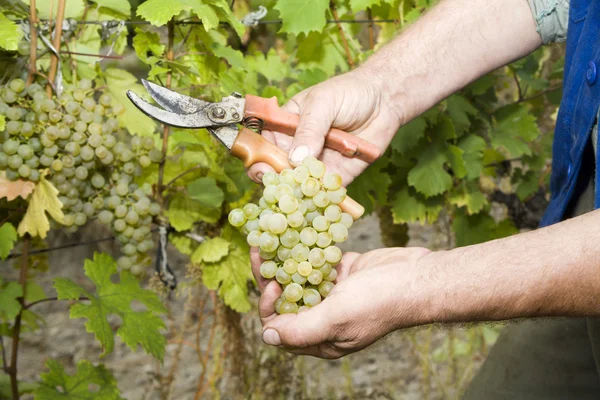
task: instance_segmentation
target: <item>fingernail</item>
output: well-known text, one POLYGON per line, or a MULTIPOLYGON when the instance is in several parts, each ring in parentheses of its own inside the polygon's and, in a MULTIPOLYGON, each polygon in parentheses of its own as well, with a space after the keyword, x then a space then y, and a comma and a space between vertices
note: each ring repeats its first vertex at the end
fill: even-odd
POLYGON ((262 338, 264 343, 268 344, 269 345, 277 346, 281 345, 281 340, 279 335, 277 331, 273 329, 266 329, 263 333, 262 338))
POLYGON ((298 163, 302 162, 305 158, 309 156, 310 152, 310 150, 307 146, 301 145, 294 149, 290 155, 290 161, 293 163, 298 163))
POLYGON ((256 175, 257 179, 262 182, 262 177, 263 179, 264 173, 262 172, 258 172, 256 175))

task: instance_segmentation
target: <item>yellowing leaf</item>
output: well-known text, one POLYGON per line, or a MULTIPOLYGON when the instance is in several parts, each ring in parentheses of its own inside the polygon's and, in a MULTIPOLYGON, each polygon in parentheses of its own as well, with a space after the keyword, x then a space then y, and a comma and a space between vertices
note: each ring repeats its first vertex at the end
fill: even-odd
POLYGON ((6 179, 4 171, 0 171, 0 199, 6 197, 9 202, 20 196, 25 199, 31 194, 35 187, 35 183, 28 181, 21 180, 13 181, 6 179))
POLYGON ((42 176, 35 188, 24 217, 19 225, 18 230, 19 235, 24 236, 27 232, 32 236, 39 236, 44 239, 50 228, 49 221, 46 215, 46 211, 57 223, 63 223, 64 215, 62 209, 63 205, 58 198, 58 190, 48 181, 42 176))
POLYGON ((227 255, 229 252, 230 242, 220 237, 215 237, 204 242, 195 250, 191 257, 191 260, 196 263, 207 262, 217 262, 227 255))

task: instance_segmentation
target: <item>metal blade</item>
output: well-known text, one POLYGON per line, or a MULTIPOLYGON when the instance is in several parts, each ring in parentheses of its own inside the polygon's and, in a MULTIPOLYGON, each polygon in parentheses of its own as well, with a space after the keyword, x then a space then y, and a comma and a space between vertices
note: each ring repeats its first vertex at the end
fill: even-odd
POLYGON ((212 103, 181 94, 143 79, 142 78, 142 83, 148 92, 156 102, 167 110, 178 113, 185 114, 190 114, 199 112, 212 103))
POLYGON ((197 113, 189 114, 181 114, 161 109, 147 102, 132 91, 127 91, 127 95, 131 102, 147 116, 168 125, 183 128, 202 128, 214 125, 215 123, 209 119, 205 113, 201 111, 197 113))
POLYGON ((216 128, 207 128, 207 130, 219 140, 223 144, 230 150, 231 150, 239 133, 239 129, 236 124, 228 125, 216 128))

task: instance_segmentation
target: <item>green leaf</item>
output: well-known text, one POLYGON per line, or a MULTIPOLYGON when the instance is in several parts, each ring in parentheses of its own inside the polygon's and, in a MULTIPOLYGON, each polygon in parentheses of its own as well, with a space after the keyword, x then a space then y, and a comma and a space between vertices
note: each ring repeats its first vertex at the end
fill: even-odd
POLYGON ((194 11, 201 20, 203 28, 207 31, 217 28, 219 25, 219 17, 215 11, 211 6, 204 4, 198 4, 194 6, 194 11))
POLYGON ((459 141, 458 146, 463 152, 463 158, 466 169, 466 178, 470 180, 474 179, 480 176, 484 166, 483 161, 483 151, 486 147, 486 143, 484 139, 475 135, 466 135, 459 141))
POLYGON ((194 252, 191 257, 191 260, 196 263, 208 262, 211 263, 218 262, 229 253, 230 246, 230 242, 224 239, 219 237, 214 237, 216 238, 209 239, 202 243, 194 252))
POLYGON ((392 214, 394 224, 414 222, 420 222, 421 224, 432 223, 436 221, 443 207, 442 199, 438 198, 426 198, 416 193, 412 188, 404 187, 397 192, 392 203, 392 214))
POLYGON ((90 0, 102 7, 104 7, 128 17, 131 15, 131 8, 129 0, 90 0))
MULTIPOLYGON (((52 15, 55 19, 58 9, 58 2, 51 0, 36 0, 36 7, 38 11, 38 18, 43 19, 49 19, 52 15)), ((83 0, 70 0, 65 8, 64 18, 71 18, 78 19, 82 17, 85 9, 85 4, 83 0)))
POLYGON ((350 6, 353 12, 356 13, 360 11, 364 11, 367 9, 380 4, 381 0, 350 0, 350 6))
POLYGON ((202 206, 201 204, 185 194, 179 193, 174 198, 169 204, 169 207, 165 214, 171 225, 179 232, 187 230, 191 228, 195 222, 202 221, 210 223, 214 223, 220 218, 220 212, 217 212, 213 209, 208 209, 202 206))
POLYGON ((329 4, 329 0, 278 0, 274 8, 279 11, 283 24, 280 31, 295 34, 308 33, 312 31, 320 31, 325 27, 326 21, 325 14, 329 4))
POLYGON ((502 147, 507 150, 512 157, 518 157, 531 154, 531 149, 528 143, 534 140, 540 135, 535 116, 523 105, 516 105, 512 106, 508 106, 496 113, 497 123, 495 127, 490 134, 493 147, 502 147))
POLYGON ((125 108, 125 112, 118 117, 119 123, 124 127, 132 134, 136 135, 149 136, 153 134, 156 126, 153 120, 146 116, 133 105, 126 95, 127 91, 131 90, 146 100, 150 100, 149 96, 143 86, 137 82, 137 78, 130 73, 122 69, 110 68, 105 71, 104 77, 109 90, 113 98, 113 102, 121 103, 125 108))
POLYGON ((90 362, 86 360, 82 360, 77 363, 76 372, 72 375, 67 374, 62 365, 57 360, 49 359, 46 363, 49 372, 41 374, 41 383, 34 392, 34 400, 67 400, 71 399, 84 400, 121 400, 117 382, 110 371, 102 364, 95 366, 90 362))
POLYGON ((156 26, 160 26, 166 24, 169 20, 183 11, 192 9, 190 2, 185 0, 171 0, 167 1, 161 0, 148 0, 137 6, 136 15, 156 26))
POLYGON ((5 223, 0 226, 0 259, 5 259, 10 253, 14 246, 14 244, 17 240, 17 232, 13 225, 9 223, 5 223))
POLYGON ((455 233, 457 246, 463 246, 485 242, 491 240, 508 236, 518 233, 518 231, 510 220, 504 220, 497 224, 490 215, 484 212, 472 215, 468 215, 460 208, 454 215, 452 227, 455 233))
POLYGON ((245 312, 249 310, 251 306, 248 297, 248 281, 252 279, 249 255, 249 249, 244 236, 227 224, 223 230, 222 236, 224 240, 229 241, 231 245, 229 253, 219 261, 214 263, 206 262, 202 263, 202 276, 203 282, 208 289, 213 290, 218 290, 218 294, 222 297, 226 305, 239 312, 245 312))
POLYGON ((401 127, 391 142, 391 147, 401 154, 405 154, 416 146, 420 139, 424 137, 427 126, 426 120, 422 117, 418 117, 407 124, 401 127))
POLYGON ((187 189, 190 196, 204 206, 212 208, 219 208, 224 200, 224 194, 220 187, 217 184, 215 179, 211 177, 203 177, 194 181, 187 186, 187 189))
POLYGON ((429 145, 419 154, 417 165, 410 170, 408 174, 408 183, 418 191, 428 197, 436 196, 448 190, 452 185, 452 177, 444 168, 445 164, 449 161, 447 153, 443 143, 435 142, 429 145))
POLYGON ((179 252, 186 255, 191 255, 193 252, 193 248, 197 242, 186 236, 182 234, 172 233, 169 236, 169 242, 176 247, 179 252))
POLYGON ((116 333, 128 346, 134 350, 140 345, 148 353, 161 361, 164 355, 166 339, 159 331, 167 327, 159 315, 166 312, 165 307, 155 293, 141 288, 137 279, 126 270, 121 271, 118 283, 113 283, 111 276, 117 273, 117 264, 109 255, 95 253, 93 260, 85 260, 84 268, 85 274, 96 286, 96 293, 88 291, 67 278, 56 278, 54 283, 59 299, 78 300, 82 297, 86 297, 85 304, 82 300, 70 307, 70 318, 87 318, 85 325, 88 332, 93 333, 98 341, 102 344, 103 350, 102 356, 112 352, 114 345, 114 332, 107 318, 111 315, 118 315, 122 322, 116 333), (142 303, 146 306, 146 311, 136 311, 131 307, 134 301, 142 303))
POLYGON ((246 58, 249 68, 256 71, 267 79, 271 83, 283 81, 290 73, 289 64, 283 61, 274 49, 270 49, 266 56, 259 52, 253 56, 246 58))
POLYGON ((455 128, 460 132, 465 131, 470 125, 469 115, 477 115, 477 109, 470 104, 465 98, 459 95, 454 95, 446 100, 448 112, 454 123, 455 128))
POLYGON ((236 50, 229 46, 224 46, 217 43, 213 43, 211 47, 212 47, 213 53, 217 56, 224 59, 234 68, 244 69, 246 65, 243 54, 238 50, 236 50))
POLYGON ((488 204, 488 200, 480 190, 476 182, 470 182, 463 186, 450 196, 448 200, 450 204, 453 204, 459 207, 466 207, 469 215, 479 213, 488 204))
POLYGON ((4 115, 0 115, 0 131, 3 131, 5 128, 6 124, 6 120, 4 115))
POLYGON ((21 310, 21 304, 17 299, 23 295, 22 287, 19 283, 12 281, 2 285, 0 280, 0 320, 12 322, 21 310))
MULTIPOLYGON (((18 48, 18 44, 20 41, 22 36, 22 32, 19 26, 15 23, 9 20, 4 14, 0 13, 0 48, 10 51, 16 51, 18 48)), ((0 130, 4 130, 4 121, 0 121, 0 130)))
POLYGON ((383 170, 387 163, 385 160, 379 160, 370 166, 348 186, 348 195, 358 202, 365 208, 365 214, 369 214, 373 212, 377 205, 383 206, 387 203, 388 191, 391 184, 392 180, 389 174, 383 170))
MULTIPOLYGON (((160 36, 155 32, 146 32, 136 28, 136 33, 133 39, 133 46, 137 55, 143 62, 148 63, 151 57, 161 57, 166 47, 160 43, 160 36), (151 55, 147 55, 150 51, 151 55)), ((167 71, 165 68, 165 72, 167 71)))
MULTIPOLYGON (((4 373, 5 374, 0 374, 0 399, 8 399, 12 398, 11 384, 9 375, 4 373)), ((37 388, 38 388, 39 384, 35 382, 18 381, 18 390, 20 395, 31 393, 37 388)))

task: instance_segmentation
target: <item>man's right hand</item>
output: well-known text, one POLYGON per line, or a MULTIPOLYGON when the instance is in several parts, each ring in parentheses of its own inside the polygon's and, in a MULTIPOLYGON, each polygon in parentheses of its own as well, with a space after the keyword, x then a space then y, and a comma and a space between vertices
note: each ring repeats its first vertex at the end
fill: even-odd
MULTIPOLYGON (((300 115, 300 123, 294 137, 277 132, 263 131, 264 137, 289 153, 289 161, 294 166, 298 166, 307 155, 317 157, 325 163, 328 171, 339 173, 343 177, 344 186, 348 184, 367 167, 368 163, 358 159, 344 156, 339 152, 323 147, 325 137, 332 126, 357 136, 378 146, 383 153, 402 122, 401 117, 396 110, 391 108, 381 81, 374 76, 370 76, 360 68, 349 73, 335 77, 305 90, 296 95, 283 107, 286 111, 300 115)), ((248 169, 248 175, 254 180, 260 183, 263 173, 274 170, 266 163, 257 163, 248 169)))

